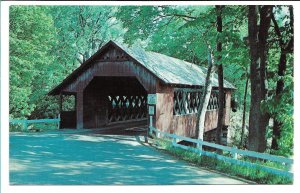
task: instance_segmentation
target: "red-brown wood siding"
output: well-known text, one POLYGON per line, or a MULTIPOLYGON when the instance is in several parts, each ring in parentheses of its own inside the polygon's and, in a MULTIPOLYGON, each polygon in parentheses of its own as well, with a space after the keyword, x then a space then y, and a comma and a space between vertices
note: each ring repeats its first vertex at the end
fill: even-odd
POLYGON ((83 129, 83 92, 77 92, 76 95, 76 118, 77 122, 76 127, 78 129, 83 129))
MULTIPOLYGON (((159 80, 143 66, 130 59, 120 51, 112 48, 108 48, 107 51, 95 58, 94 62, 90 64, 90 67, 83 71, 70 83, 60 92, 69 93, 76 93, 76 112, 77 128, 90 127, 97 127, 106 122, 105 119, 107 109, 105 99, 108 94, 99 93, 111 87, 115 86, 116 83, 100 87, 86 92, 86 89, 95 77, 103 77, 102 82, 108 81, 104 77, 135 77, 147 92, 147 94, 157 94, 157 103, 155 107, 155 114, 153 118, 153 122, 154 126, 163 131, 173 133, 184 136, 193 137, 195 134, 196 116, 195 114, 183 115, 173 115, 173 107, 174 103, 173 99, 174 95, 174 88, 170 85, 166 85, 159 80), (92 112, 92 108, 98 105, 101 106, 102 110, 95 114, 96 111, 92 112), (93 90, 97 90, 97 93, 93 93, 93 90), (83 124, 84 121, 86 125, 83 124)), ((207 111, 205 121, 205 131, 208 131, 217 127, 217 110, 207 111)), ((230 109, 231 91, 227 89, 225 99, 226 99, 224 119, 225 125, 229 125, 230 117, 230 109)), ((136 86, 126 86, 129 88, 123 88, 122 94, 131 92, 133 93, 137 91, 128 87, 134 87, 139 88, 136 86)), ((143 94, 143 92, 136 92, 139 94, 143 94)))
MULTIPOLYGON (((155 126, 159 129, 165 132, 175 133, 175 134, 183 136, 191 137, 195 137, 196 118, 196 114, 180 115, 173 115, 173 101, 174 91, 169 88, 160 87, 159 89, 161 93, 157 93, 156 117, 156 121, 155 126)), ((218 110, 213 110, 211 111, 207 111, 205 117, 205 132, 216 128, 217 124, 218 110)), ((229 125, 230 117, 230 106, 231 92, 226 90, 226 99, 224 121, 224 125, 229 125)))
POLYGON ((156 78, 138 65, 130 61, 126 61, 122 62, 97 62, 90 68, 81 74, 81 76, 77 77, 74 81, 65 88, 64 91, 73 92, 75 92, 83 90, 90 82, 95 76, 127 76, 127 77, 131 76, 136 77, 143 86, 148 93, 155 93, 156 78))

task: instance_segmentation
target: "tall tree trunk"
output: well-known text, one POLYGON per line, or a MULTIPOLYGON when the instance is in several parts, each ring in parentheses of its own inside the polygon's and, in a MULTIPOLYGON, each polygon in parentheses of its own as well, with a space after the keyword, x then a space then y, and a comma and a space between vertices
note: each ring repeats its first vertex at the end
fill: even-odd
POLYGON ((251 94, 251 102, 249 122, 249 149, 255 151, 264 152, 266 148, 266 128, 268 124, 269 120, 269 114, 261 110, 261 102, 266 99, 267 93, 267 83, 266 70, 267 62, 266 64, 267 48, 266 46, 268 34, 268 30, 270 26, 272 6, 261 6, 259 11, 260 15, 260 24, 261 25, 257 26, 258 17, 258 6, 254 6, 250 5, 248 15, 248 27, 250 50, 251 65, 250 68, 251 94))
POLYGON ((197 139, 203 140, 204 130, 205 116, 207 109, 208 104, 211 93, 212 87, 212 78, 213 74, 216 70, 215 67, 213 54, 211 48, 209 44, 208 46, 208 52, 209 50, 208 57, 208 66, 206 78, 205 85, 200 102, 200 104, 199 108, 197 112, 196 131, 195 131, 197 139))
MULTIPOLYGON (((268 35, 269 35, 268 31, 270 27, 271 19, 271 15, 273 6, 262 6, 260 10, 260 22, 258 38, 259 40, 259 51, 260 65, 261 97, 261 101, 267 99, 268 91, 267 70, 267 60, 268 48, 267 43, 268 35)), ((266 148, 267 143, 266 142, 266 133, 267 127, 269 123, 270 115, 268 112, 263 111, 261 113, 260 126, 259 130, 260 130, 259 140, 264 142, 260 144, 258 151, 260 152, 264 152, 266 148)))
MULTIPOLYGON (((219 95, 218 97, 219 101, 218 118, 217 125, 216 138, 216 142, 217 144, 221 144, 222 136, 222 130, 224 126, 223 122, 224 112, 224 107, 225 99, 224 92, 223 73, 223 67, 222 63, 218 62, 220 61, 222 57, 221 55, 222 47, 222 43, 219 37, 217 44, 217 49, 218 55, 217 59, 218 71, 218 87, 219 95)), ((217 17, 217 31, 219 34, 222 33, 222 10, 223 6, 220 6, 216 5, 217 17)))
POLYGON ((241 135, 240 146, 241 148, 244 144, 244 138, 245 128, 246 112, 246 102, 248 89, 249 79, 248 73, 246 76, 247 76, 245 87, 244 95, 243 100, 243 113, 242 120, 241 135))
POLYGON ((257 36, 258 38, 257 15, 257 6, 253 6, 251 5, 247 8, 249 8, 248 17, 248 30, 249 36, 250 54, 250 58, 251 62, 250 67, 250 71, 251 93, 251 102, 249 120, 249 139, 248 137, 249 143, 249 147, 247 147, 251 150, 257 150, 259 145, 259 141, 257 136, 259 135, 259 118, 260 114, 259 112, 260 106, 259 93, 260 87, 260 83, 259 76, 257 76, 258 71, 259 67, 258 58, 258 46, 257 42, 258 42, 257 36))

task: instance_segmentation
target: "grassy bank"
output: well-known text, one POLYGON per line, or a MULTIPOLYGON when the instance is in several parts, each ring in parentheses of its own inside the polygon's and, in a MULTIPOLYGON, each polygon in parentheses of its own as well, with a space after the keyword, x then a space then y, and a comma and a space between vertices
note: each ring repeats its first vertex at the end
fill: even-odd
MULTIPOLYGON (((286 177, 283 177, 276 175, 254 168, 243 166, 236 165, 223 161, 213 158, 197 154, 189 151, 183 150, 179 148, 173 147, 170 141, 160 139, 156 139, 156 143, 166 152, 174 156, 179 159, 184 160, 195 165, 209 169, 218 171, 223 173, 229 175, 241 178, 255 182, 259 184, 292 184, 292 180, 286 177)), ((269 166, 275 167, 281 169, 286 166, 275 163, 256 161, 256 163, 263 164, 269 166)))

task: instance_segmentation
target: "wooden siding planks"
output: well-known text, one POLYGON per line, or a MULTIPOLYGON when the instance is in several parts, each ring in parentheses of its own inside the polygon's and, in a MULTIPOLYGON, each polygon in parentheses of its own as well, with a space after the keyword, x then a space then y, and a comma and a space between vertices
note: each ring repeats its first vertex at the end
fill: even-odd
MULTIPOLYGON (((164 132, 174 133, 178 135, 189 137, 195 137, 196 119, 196 114, 178 115, 173 115, 173 107, 174 103, 173 99, 174 95, 174 91, 168 87, 159 86, 158 90, 162 93, 157 93, 156 116, 156 122, 155 127, 159 129, 164 132)), ((206 111, 205 120, 205 132, 209 131, 217 127, 218 111, 216 110, 206 111)), ((226 99, 225 112, 223 121, 225 125, 229 125, 230 121, 230 115, 231 107, 230 109, 231 92, 226 90, 226 99)))
POLYGON ((153 75, 149 74, 146 70, 141 67, 130 61, 125 61, 121 62, 98 62, 91 66, 89 69, 84 72, 78 77, 62 91, 69 92, 74 92, 83 91, 93 78, 97 76, 121 76, 136 77, 144 87, 147 91, 149 93, 155 93, 156 89, 155 87, 156 85, 156 79, 153 75))

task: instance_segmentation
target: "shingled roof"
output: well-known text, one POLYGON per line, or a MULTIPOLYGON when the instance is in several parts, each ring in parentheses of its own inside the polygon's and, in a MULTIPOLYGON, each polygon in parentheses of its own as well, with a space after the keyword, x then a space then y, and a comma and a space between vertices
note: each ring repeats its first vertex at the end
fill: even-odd
MULTIPOLYGON (((104 51, 106 47, 111 45, 116 47, 122 50, 133 59, 146 68, 165 84, 179 85, 194 86, 205 86, 205 81, 207 69, 198 65, 191 63, 175 58, 171 57, 158 53, 150 51, 146 51, 143 49, 135 47, 128 47, 122 44, 118 43, 114 41, 110 41, 106 44, 97 52, 83 64, 72 73, 59 85, 49 92, 49 94, 53 94, 70 82, 74 78, 79 75, 79 73, 88 67, 96 57, 104 51)), ((225 80, 224 81, 224 87, 228 89, 236 89, 232 84, 225 80)), ((215 73, 212 80, 213 87, 218 87, 218 78, 215 73)))
MULTIPOLYGON (((175 58, 171 57, 158 53, 150 51, 146 51, 140 48, 129 48, 121 44, 115 42, 118 47, 119 47, 145 67, 156 75, 160 79, 167 84, 174 84, 194 86, 205 86, 205 81, 207 69, 198 65, 191 63, 175 58)), ((214 74, 213 81, 213 86, 218 88, 218 78, 216 74, 214 74)), ((224 87, 233 89, 235 88, 232 84, 225 80, 224 81, 224 87)))

